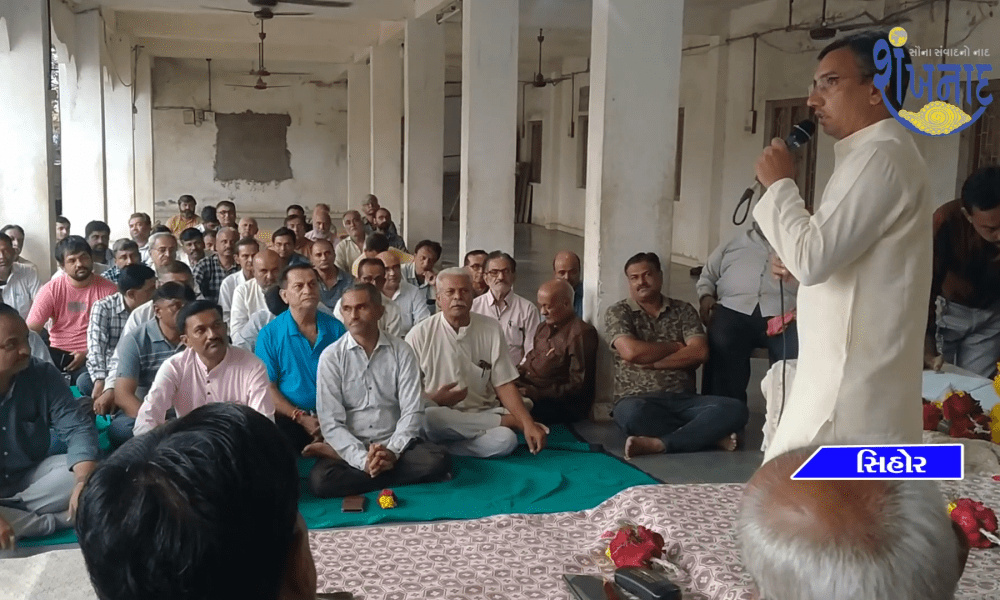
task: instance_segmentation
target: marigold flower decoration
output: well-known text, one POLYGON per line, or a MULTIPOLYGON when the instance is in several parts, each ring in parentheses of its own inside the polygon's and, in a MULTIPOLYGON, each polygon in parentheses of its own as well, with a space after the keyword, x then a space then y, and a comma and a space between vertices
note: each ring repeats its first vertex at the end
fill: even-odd
POLYGON ((1000 544, 1000 538, 996 537, 998 526, 997 517, 993 510, 969 498, 960 498, 948 504, 949 517, 960 527, 965 534, 971 547, 978 548, 989 548, 996 544, 1000 544))
POLYGON ((383 509, 391 509, 397 507, 398 503, 398 499, 395 494, 391 489, 385 489, 378 495, 378 504, 383 509))

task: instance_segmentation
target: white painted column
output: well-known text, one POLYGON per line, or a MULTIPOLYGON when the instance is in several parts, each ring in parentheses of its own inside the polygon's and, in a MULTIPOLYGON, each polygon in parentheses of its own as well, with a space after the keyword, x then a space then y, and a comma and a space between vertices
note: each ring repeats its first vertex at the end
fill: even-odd
POLYGON ((371 57, 371 190, 379 199, 380 204, 390 210, 398 225, 402 219, 402 128, 403 106, 403 63, 401 42, 400 38, 394 38, 373 49, 371 57))
POLYGON ((62 211, 64 216, 70 220, 73 232, 82 236, 87 221, 104 218, 106 207, 104 127, 104 86, 102 80, 102 20, 98 10, 73 16, 72 39, 67 40, 67 61, 60 67, 60 96, 62 211))
POLYGON ((134 147, 135 197, 135 211, 147 213, 152 218, 154 211, 154 183, 152 133, 152 91, 151 86, 153 57, 140 49, 136 65, 135 126, 133 143, 134 147))
POLYGON ((371 103, 370 68, 366 60, 350 65, 348 72, 348 197, 344 205, 332 208, 336 211, 343 212, 350 209, 357 209, 365 196, 371 192, 371 103))
MULTIPOLYGON (((646 0, 595 0, 593 5, 587 188, 584 268, 584 318, 596 325, 603 336, 604 313, 612 304, 628 296, 628 285, 622 270, 627 259, 638 252, 657 252, 664 268, 663 293, 669 290, 669 271, 672 243, 676 133, 679 99, 683 14, 683 2, 650 2, 646 0)), ((598 402, 609 402, 614 389, 610 352, 604 349, 598 358, 598 402)))
POLYGON ((422 239, 441 241, 443 236, 444 107, 445 55, 444 29, 429 18, 407 20, 405 50, 405 127, 403 209, 401 217, 404 226, 402 234, 409 248, 413 248, 422 239))
POLYGON ((55 210, 50 173, 52 132, 49 101, 50 31, 47 0, 4 0, 0 5, 0 96, 3 100, 3 108, 0 112, 0 130, 3 134, 3 142, 0 146, 0 222, 21 224, 26 234, 24 256, 38 265, 40 277, 45 281, 54 269, 53 252, 55 210))
POLYGON ((514 208, 518 86, 517 79, 518 57, 519 3, 493 0, 464 0, 463 7, 462 127, 459 257, 471 249, 499 250, 514 253, 514 208))
POLYGON ((104 55, 104 128, 107 207, 105 219, 111 230, 111 240, 129 236, 127 219, 135 210, 135 184, 133 166, 132 59, 131 40, 129 35, 115 32, 109 24, 107 31, 107 43, 104 55))

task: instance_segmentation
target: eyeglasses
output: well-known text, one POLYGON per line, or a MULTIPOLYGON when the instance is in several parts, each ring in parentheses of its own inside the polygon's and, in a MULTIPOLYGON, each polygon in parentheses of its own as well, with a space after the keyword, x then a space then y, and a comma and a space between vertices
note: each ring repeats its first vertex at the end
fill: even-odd
POLYGON ((501 275, 509 276, 512 272, 512 270, 508 268, 503 269, 495 269, 487 271, 487 275, 491 277, 498 277, 501 275))
POLYGON ((828 75, 813 81, 808 88, 808 93, 810 96, 815 93, 819 93, 821 95, 825 95, 831 90, 837 87, 840 81, 852 79, 864 80, 860 76, 843 77, 836 75, 828 75))

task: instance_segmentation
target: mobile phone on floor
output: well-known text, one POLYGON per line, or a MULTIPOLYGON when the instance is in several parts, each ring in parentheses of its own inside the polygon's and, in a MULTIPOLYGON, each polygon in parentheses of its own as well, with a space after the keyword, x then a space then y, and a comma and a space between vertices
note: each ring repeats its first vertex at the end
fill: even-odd
POLYGON ((357 495, 353 496, 349 496, 344 498, 342 502, 342 512, 347 513, 357 513, 364 512, 366 498, 364 496, 357 495))

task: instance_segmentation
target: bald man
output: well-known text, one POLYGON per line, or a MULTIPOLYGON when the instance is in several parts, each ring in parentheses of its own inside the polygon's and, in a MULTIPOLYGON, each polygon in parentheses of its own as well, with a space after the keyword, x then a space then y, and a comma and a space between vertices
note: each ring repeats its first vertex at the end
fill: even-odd
POLYGON ((517 384, 522 396, 531 399, 534 403, 531 412, 536 421, 548 424, 578 421, 588 417, 594 398, 594 385, 598 336, 595 328, 582 320, 573 310, 574 291, 570 284, 559 278, 542 284, 537 293, 537 305, 544 320, 536 330, 533 348, 518 367, 519 377, 517 384))
POLYGON ((947 501, 933 481, 792 481, 790 477, 816 449, 803 448, 780 455, 763 465, 749 481, 742 497, 737 536, 743 561, 757 586, 757 597, 772 600, 871 600, 891 598, 903 600, 941 600, 953 598, 969 552, 968 541, 946 513, 947 501))
POLYGON ((559 252, 555 257, 553 263, 553 277, 567 282, 571 287, 574 293, 573 304, 574 311, 578 317, 583 318, 583 302, 582 265, 579 256, 573 252, 565 250, 559 252))
POLYGON ((280 272, 281 260, 277 253, 270 249, 263 249, 253 258, 253 278, 238 286, 234 292, 229 327, 229 332, 239 332, 249 321, 251 316, 260 311, 267 309, 264 293, 266 289, 277 282, 280 272))
POLYGON ((399 308, 403 334, 404 337, 413 326, 430 316, 430 312, 426 300, 426 294, 416 286, 404 280, 401 273, 401 265, 399 257, 390 251, 386 251, 376 255, 385 265, 386 280, 382 295, 392 300, 399 308))

